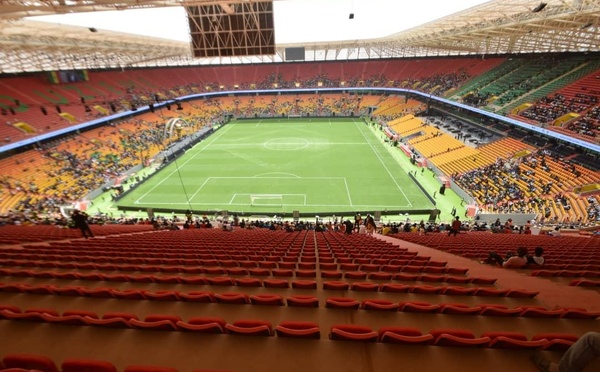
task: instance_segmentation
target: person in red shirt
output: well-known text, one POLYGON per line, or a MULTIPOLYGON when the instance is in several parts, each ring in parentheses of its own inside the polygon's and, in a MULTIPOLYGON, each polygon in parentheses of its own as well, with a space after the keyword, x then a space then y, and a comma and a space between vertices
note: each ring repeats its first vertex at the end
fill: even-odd
POLYGON ((459 217, 457 216, 453 222, 452 222, 450 230, 448 234, 448 236, 452 235, 452 233, 455 237, 459 232, 461 227, 461 223, 459 217))

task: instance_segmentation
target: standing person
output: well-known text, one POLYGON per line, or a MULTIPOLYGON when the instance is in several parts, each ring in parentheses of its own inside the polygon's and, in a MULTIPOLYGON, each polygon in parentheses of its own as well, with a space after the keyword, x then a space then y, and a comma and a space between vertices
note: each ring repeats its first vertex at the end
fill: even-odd
POLYGON ((461 227, 461 222, 459 216, 456 216, 454 221, 452 221, 451 227, 449 231, 448 236, 452 235, 452 233, 455 237, 459 232, 461 227))
POLYGON ((81 212, 76 209, 72 212, 71 217, 75 226, 81 230, 83 237, 87 239, 89 237, 94 237, 94 235, 90 228, 88 224, 88 216, 85 212, 81 212))
POLYGON ((368 214, 366 218, 366 228, 368 235, 373 235, 376 229, 376 225, 373 217, 369 214, 368 214))
POLYGON ((359 212, 355 216, 354 220, 355 220, 354 225, 354 229, 357 233, 359 230, 360 226, 362 222, 362 218, 359 212))
POLYGON ((350 235, 352 234, 352 231, 354 227, 351 221, 349 220, 350 219, 346 220, 344 224, 345 226, 345 234, 350 235))

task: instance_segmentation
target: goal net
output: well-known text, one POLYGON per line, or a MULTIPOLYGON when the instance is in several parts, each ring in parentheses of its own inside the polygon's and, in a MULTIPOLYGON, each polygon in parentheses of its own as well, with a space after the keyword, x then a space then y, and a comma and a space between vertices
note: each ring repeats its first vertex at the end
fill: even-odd
POLYGON ((262 206, 283 207, 283 198, 282 194, 251 194, 250 197, 251 206, 262 206))

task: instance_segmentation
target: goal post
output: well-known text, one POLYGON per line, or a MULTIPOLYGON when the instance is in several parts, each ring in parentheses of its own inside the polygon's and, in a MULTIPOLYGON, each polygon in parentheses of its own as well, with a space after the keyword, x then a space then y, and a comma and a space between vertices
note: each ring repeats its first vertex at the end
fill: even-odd
POLYGON ((283 207, 283 194, 250 194, 250 202, 251 206, 262 206, 283 207))

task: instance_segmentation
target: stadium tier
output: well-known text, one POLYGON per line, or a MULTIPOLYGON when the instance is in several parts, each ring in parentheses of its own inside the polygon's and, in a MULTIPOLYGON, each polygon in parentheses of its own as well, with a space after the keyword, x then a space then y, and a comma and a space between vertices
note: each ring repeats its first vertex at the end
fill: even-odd
MULTIPOLYGON (((537 352, 555 361, 587 332, 599 330, 600 302, 600 164, 597 149, 600 142, 600 65, 597 54, 564 53, 553 55, 478 56, 152 68, 89 71, 89 80, 55 85, 35 73, 0 77, 0 136, 5 150, 0 157, 0 336, 0 371, 220 372, 440 371, 534 371, 530 356, 537 352), (544 264, 527 263, 510 269, 490 263, 489 257, 509 257, 518 248, 533 250, 544 247, 544 264), (88 211, 92 237, 76 222, 72 210, 88 211)), ((588 370, 600 368, 598 360, 588 370)))

